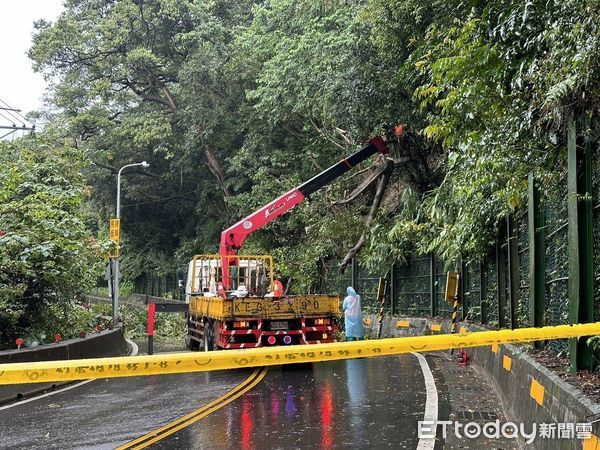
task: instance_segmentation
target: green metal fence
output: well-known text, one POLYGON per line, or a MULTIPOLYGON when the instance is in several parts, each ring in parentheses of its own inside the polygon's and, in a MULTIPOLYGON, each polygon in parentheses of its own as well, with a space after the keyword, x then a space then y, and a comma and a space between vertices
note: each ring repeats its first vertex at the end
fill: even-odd
MULTIPOLYGON (((531 175, 528 181, 528 208, 514 213, 499 224, 496 244, 488 257, 481 260, 464 260, 459 268, 462 317, 494 327, 509 328, 587 322, 600 319, 600 147, 597 140, 592 142, 583 122, 571 120, 567 140, 568 159, 556 168, 552 175, 539 179, 531 175)), ((378 274, 371 274, 368 283, 353 283, 368 300, 364 304, 370 304, 377 276, 387 276, 391 283, 391 295, 386 306, 387 312, 411 316, 435 316, 450 317, 452 307, 444 299, 446 268, 443 261, 438 261, 431 255, 412 257, 406 264, 380 269, 378 274)), ((564 341, 549 342, 549 347, 558 352, 570 350, 572 369, 594 366, 594 359, 585 339, 570 341, 570 346, 564 341)), ((355 261, 353 265, 360 272, 360 263, 355 261)), ((330 262, 328 266, 335 273, 335 264, 330 262)))
POLYGON ((171 272, 158 274, 151 272, 143 274, 135 279, 134 286, 136 293, 145 294, 158 297, 169 298, 181 301, 185 300, 184 276, 182 270, 175 270, 171 272))

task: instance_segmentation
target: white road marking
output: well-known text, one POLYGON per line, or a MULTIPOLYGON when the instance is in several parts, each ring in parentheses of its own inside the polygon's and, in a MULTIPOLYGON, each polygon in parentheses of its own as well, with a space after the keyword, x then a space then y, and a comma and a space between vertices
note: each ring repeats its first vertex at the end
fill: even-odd
MULTIPOLYGON (((423 373, 426 390, 426 401, 423 421, 437 422, 438 418, 438 393, 432 373, 428 364, 424 356, 419 353, 413 353, 413 355, 417 357, 423 373)), ((429 450, 434 449, 435 441, 435 437, 421 437, 418 442, 417 450, 429 450)))
POLYGON ((131 340, 127 339, 126 338, 126 342, 131 346, 132 350, 131 354, 128 356, 136 356, 138 353, 139 349, 137 344, 131 340))
MULTIPOLYGON (((0 411, 5 410, 41 399, 52 396, 59 393, 65 392, 78 387, 79 387, 96 380, 94 379, 88 379, 68 386, 60 389, 55 390, 23 400, 0 407, 0 411)), ((136 343, 128 339, 125 339, 132 348, 132 353, 128 356, 136 356, 139 349, 136 343)))
POLYGON ((55 390, 20 401, 0 407, 0 411, 8 409, 28 403, 60 393, 73 389, 94 381, 94 379, 89 379, 91 380, 86 380, 66 387, 61 389, 55 390))

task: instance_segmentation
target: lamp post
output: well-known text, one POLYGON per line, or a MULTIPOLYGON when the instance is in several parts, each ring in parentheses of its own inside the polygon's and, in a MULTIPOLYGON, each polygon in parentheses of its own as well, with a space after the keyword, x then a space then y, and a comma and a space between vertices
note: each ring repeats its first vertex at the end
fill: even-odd
MULTIPOLYGON (((113 321, 114 327, 118 325, 119 296, 119 267, 120 251, 119 251, 113 261, 114 291, 113 316, 113 321)), ((117 220, 120 220, 120 196, 121 174, 124 169, 131 167, 139 166, 146 168, 150 166, 145 160, 140 163, 129 164, 120 168, 118 172, 117 183, 116 213, 117 220)), ((120 221, 119 226, 120 228, 120 221)))

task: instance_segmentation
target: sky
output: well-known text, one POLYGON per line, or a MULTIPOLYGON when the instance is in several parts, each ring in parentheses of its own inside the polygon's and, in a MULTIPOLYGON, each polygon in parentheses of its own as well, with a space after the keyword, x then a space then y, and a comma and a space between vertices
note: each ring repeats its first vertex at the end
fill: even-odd
MULTIPOLYGON (((33 22, 42 18, 52 21, 56 19, 62 10, 62 0, 0 0, 0 99, 14 107, 20 109, 23 115, 42 106, 42 96, 47 85, 40 74, 34 73, 31 62, 25 54, 31 45, 31 41, 33 30, 33 22)), ((6 119, 0 116, 0 124, 6 124, 6 119)), ((7 115, 5 111, 0 113, 7 115)))

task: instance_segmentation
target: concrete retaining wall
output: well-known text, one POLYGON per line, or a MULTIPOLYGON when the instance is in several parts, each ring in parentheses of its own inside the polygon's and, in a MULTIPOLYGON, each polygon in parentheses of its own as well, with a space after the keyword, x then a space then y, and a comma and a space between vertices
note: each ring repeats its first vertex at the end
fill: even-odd
MULTIPOLYGON (((122 328, 112 330, 106 330, 96 334, 92 334, 84 338, 80 338, 63 341, 57 344, 51 344, 19 350, 0 351, 0 363, 10 363, 31 362, 55 360, 83 359, 96 357, 119 356, 126 355, 128 347, 122 328)), ((18 385, 0 386, 0 404, 8 402, 44 391, 54 387, 59 384, 34 383, 18 385)))
MULTIPOLYGON (((562 380, 557 374, 541 365, 519 347, 512 345, 499 345, 495 352, 490 346, 466 349, 470 363, 477 365, 494 385, 512 421, 525 424, 527 430, 531 430, 534 423, 538 424, 579 423, 589 423, 599 420, 593 424, 593 436, 588 446, 600 435, 600 404, 593 402, 578 389, 562 380), (532 382, 540 385, 543 389, 543 399, 539 398, 541 404, 533 398, 531 390, 532 382)), ((387 317, 384 321, 382 337, 420 336, 432 334, 431 324, 441 324, 441 333, 450 333, 450 320, 434 321, 428 319, 387 317), (408 322, 409 327, 397 327, 398 321, 408 322)), ((583 441, 579 439, 538 439, 529 448, 548 450, 579 450, 583 448, 583 441)), ((370 323, 366 330, 368 335, 376 336, 378 321, 377 317, 369 317, 370 323)), ((465 327, 474 332, 485 330, 482 326, 462 322, 459 326, 465 327)), ((541 388, 536 391, 539 396, 541 388)))

